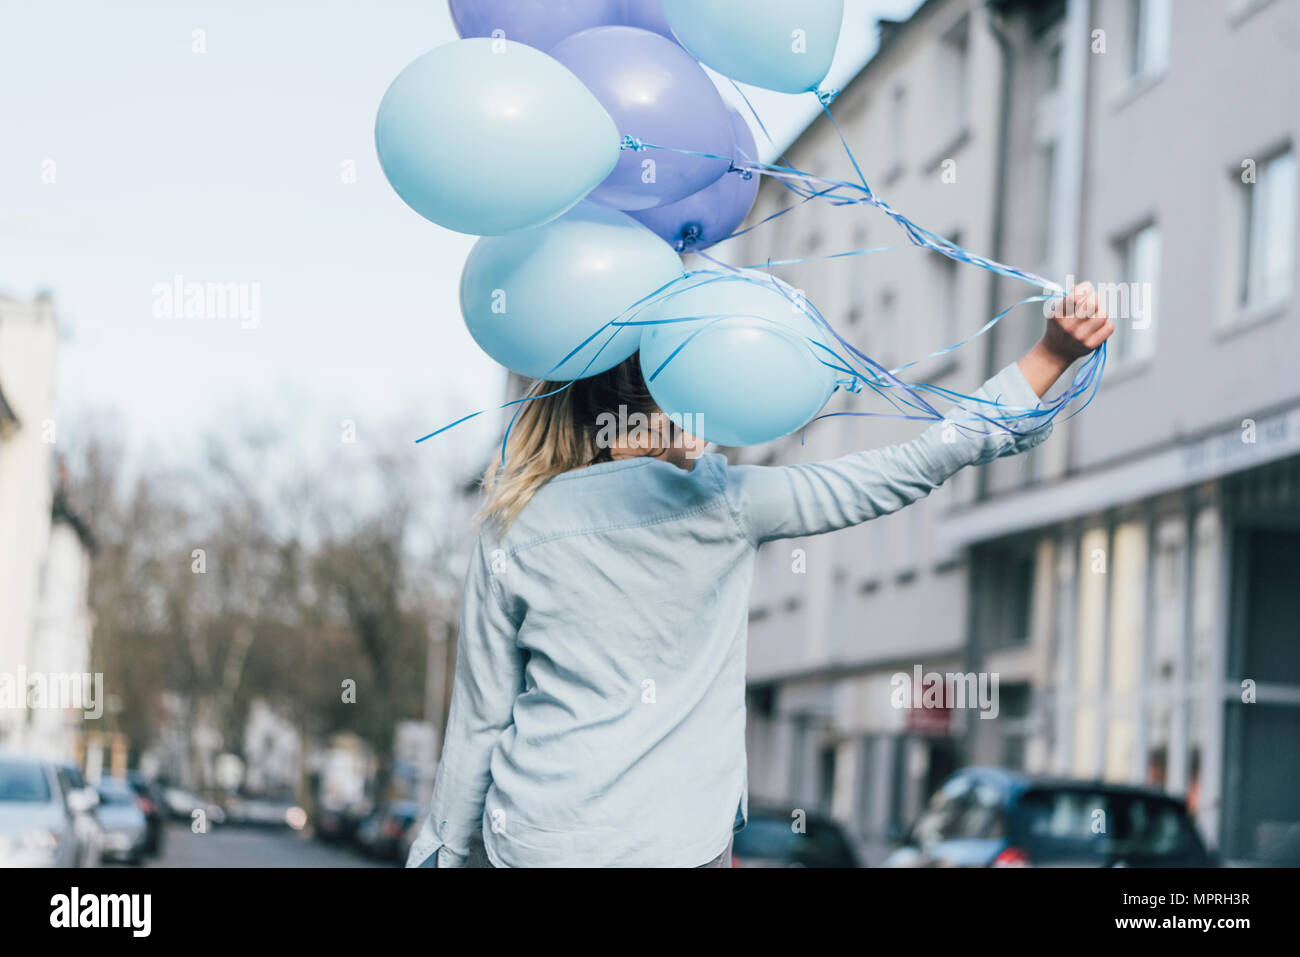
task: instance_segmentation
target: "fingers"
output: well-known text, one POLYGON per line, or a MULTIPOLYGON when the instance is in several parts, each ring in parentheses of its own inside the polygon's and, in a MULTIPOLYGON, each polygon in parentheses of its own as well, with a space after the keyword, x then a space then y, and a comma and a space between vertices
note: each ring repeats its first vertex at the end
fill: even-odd
POLYGON ((1114 327, 1110 320, 1103 314, 1099 321, 1100 325, 1095 330, 1091 330, 1082 340, 1089 350, 1095 350, 1113 334, 1114 327))
POLYGON ((1075 320, 1086 320, 1094 317, 1100 307, 1098 298, 1091 282, 1086 282, 1074 287, 1060 300, 1056 303, 1053 312, 1054 317, 1062 321, 1075 320))
POLYGON ((1082 294, 1077 301, 1076 312, 1080 320, 1073 332, 1075 339, 1091 350, 1096 348, 1115 331, 1104 306, 1090 282, 1076 288, 1075 292, 1082 294))
POLYGON ((1065 296, 1055 302, 1052 313, 1058 333, 1074 345, 1064 348, 1073 355, 1081 355, 1100 347, 1114 332, 1114 327, 1101 298, 1091 283, 1086 282, 1072 288, 1065 296))

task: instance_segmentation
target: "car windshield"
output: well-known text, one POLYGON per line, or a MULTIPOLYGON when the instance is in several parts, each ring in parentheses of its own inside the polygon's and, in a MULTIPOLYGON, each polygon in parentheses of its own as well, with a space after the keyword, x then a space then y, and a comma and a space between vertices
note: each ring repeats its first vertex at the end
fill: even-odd
POLYGON ((1018 820, 1028 852, 1037 859, 1114 859, 1128 857, 1180 857, 1198 853, 1200 845, 1185 812, 1176 802, 1155 796, 1087 789, 1031 790, 1020 798, 1018 820))
POLYGON ((958 777, 951 780, 935 793, 926 809, 918 819, 911 832, 911 842, 925 846, 941 842, 957 840, 989 840, 1002 838, 1005 827, 1005 818, 1002 791, 988 783, 965 777, 958 777))
POLYGON ((48 778, 40 765, 32 763, 0 760, 0 802, 47 803, 52 799, 48 778))

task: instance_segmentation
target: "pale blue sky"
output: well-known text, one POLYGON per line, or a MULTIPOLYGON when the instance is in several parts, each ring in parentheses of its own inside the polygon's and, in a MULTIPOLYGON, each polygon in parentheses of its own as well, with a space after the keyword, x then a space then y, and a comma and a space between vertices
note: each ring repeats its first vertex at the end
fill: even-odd
MULTIPOLYGON (((189 436, 210 428, 266 419, 289 426, 306 448, 325 442, 337 449, 340 420, 356 420, 359 434, 410 427, 411 438, 501 398, 505 374, 473 345, 458 314, 457 291, 461 263, 474 240, 425 222, 401 203, 382 177, 373 148, 374 109, 392 77, 415 56, 456 37, 441 0, 319 0, 292 2, 157 0, 121 5, 89 0, 0 1, 0 292, 23 298, 50 289, 66 333, 59 356, 58 409, 67 422, 86 409, 116 416, 137 451, 166 449, 183 456, 189 436), (238 319, 155 319, 152 288, 180 274, 188 281, 259 283, 262 315, 257 329, 241 328, 238 319), (193 30, 205 30, 206 53, 191 52, 193 30), (356 183, 342 183, 342 163, 355 160, 356 183), (54 162, 55 183, 40 179, 47 159, 54 162)), ((831 85, 842 85, 875 45, 874 16, 907 14, 918 0, 850 0, 831 85)), ((754 104, 779 140, 792 137, 818 108, 814 98, 758 93, 754 104)), ((453 432, 461 461, 476 459, 497 428, 490 420, 453 432)))

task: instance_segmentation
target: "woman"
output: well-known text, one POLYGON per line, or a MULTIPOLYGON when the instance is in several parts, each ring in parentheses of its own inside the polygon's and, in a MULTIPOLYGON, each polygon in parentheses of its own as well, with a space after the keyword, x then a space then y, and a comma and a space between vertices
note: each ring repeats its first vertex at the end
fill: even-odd
MULTIPOLYGON (((480 533, 466 577, 452 705, 429 817, 411 850, 407 866, 462 867, 480 828, 488 858, 494 866, 728 866, 732 833, 744 825, 747 802, 744 695, 747 612, 755 551, 765 541, 824 533, 891 513, 923 497, 963 467, 1033 448, 1047 436, 1050 425, 1026 431, 947 429, 939 422, 911 443, 790 467, 735 466, 672 426, 647 394, 635 355, 620 366, 565 389, 525 404, 509 437, 505 466, 489 469, 480 533), (610 421, 650 423, 611 437, 610 421)), ((1100 346, 1114 329, 1086 283, 1059 301, 1042 338, 1020 361, 1005 368, 976 394, 1010 413, 1031 409, 1072 363, 1100 346)))

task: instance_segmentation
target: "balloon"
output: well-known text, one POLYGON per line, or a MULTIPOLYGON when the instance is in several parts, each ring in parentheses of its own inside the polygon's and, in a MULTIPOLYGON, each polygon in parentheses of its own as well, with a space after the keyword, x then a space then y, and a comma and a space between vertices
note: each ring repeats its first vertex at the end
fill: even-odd
POLYGON ((624 0, 624 9, 621 20, 624 25, 652 31, 676 42, 661 6, 659 0, 624 0))
MULTIPOLYGON (((728 157, 733 140, 727 107, 704 71, 681 47, 657 34, 631 27, 611 26, 586 30, 561 41, 549 53, 582 80, 613 118, 620 132, 650 144, 728 157)), ((729 161, 691 156, 669 150, 625 150, 610 175, 590 193, 590 200, 620 209, 645 209, 678 201, 714 181, 726 171, 729 161)))
POLYGON ((681 261, 670 247, 623 212, 584 202, 555 222, 506 236, 479 239, 471 251, 462 274, 460 294, 462 314, 473 338, 492 358, 523 377, 562 380, 585 377, 613 367, 638 349, 641 327, 608 328, 557 369, 557 364, 592 335, 646 296, 683 275, 681 261))
POLYGON ((620 155, 620 136, 607 112, 570 72, 547 55, 522 44, 502 40, 472 39, 451 42, 419 57, 398 74, 379 105, 375 134, 380 163, 391 185, 409 206, 427 219, 456 231, 493 236, 542 224, 566 212, 609 174, 620 155))
POLYGON ((704 64, 732 79, 780 92, 797 93, 815 89, 825 77, 833 59, 843 13, 843 0, 661 0, 662 11, 681 45, 704 64))
POLYGON ((689 433, 726 446, 754 445, 774 440, 801 428, 823 408, 836 386, 835 372, 820 360, 833 361, 831 355, 809 342, 810 338, 826 345, 827 335, 790 287, 766 275, 696 272, 683 282, 683 288, 634 315, 638 322, 697 316, 689 321, 643 326, 640 362, 650 392, 657 405, 689 433), (775 281, 785 290, 784 294, 772 285, 775 281))
MULTIPOLYGON (((647 210, 634 211, 629 214, 648 227, 675 248, 685 251, 702 250, 731 235, 745 219, 754 203, 759 185, 759 174, 736 169, 728 172, 701 190, 675 203, 647 210)), ((753 161, 757 158, 754 140, 746 122, 738 112, 732 111, 731 116, 734 139, 732 154, 735 159, 753 161)))
POLYGON ((449 0, 451 15, 460 37, 492 37, 497 30, 500 36, 546 51, 567 36, 594 27, 622 22, 624 11, 623 0, 449 0))

